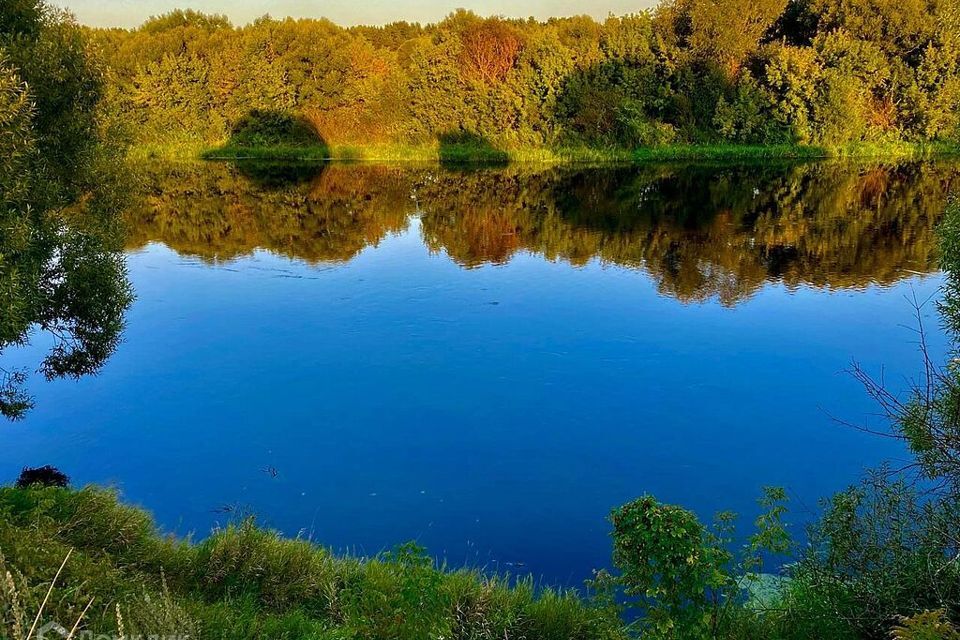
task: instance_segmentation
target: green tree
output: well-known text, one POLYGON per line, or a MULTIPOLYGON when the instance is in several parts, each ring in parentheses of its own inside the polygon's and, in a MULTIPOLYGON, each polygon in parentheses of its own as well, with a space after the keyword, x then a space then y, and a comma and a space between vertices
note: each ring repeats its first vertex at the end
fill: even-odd
POLYGON ((32 128, 38 155, 44 160, 42 169, 52 182, 63 191, 62 198, 74 198, 87 177, 83 170, 91 164, 92 154, 100 139, 96 108, 103 93, 103 72, 89 54, 80 29, 68 15, 39 1, 20 0, 15 5, 13 14, 0 24, 0 51, 27 86, 33 107, 32 128))
MULTIPOLYGON (((53 346, 39 367, 46 377, 78 376, 97 371, 118 344, 123 326, 123 315, 131 296, 113 227, 118 201, 113 192, 113 177, 102 170, 113 163, 98 160, 100 129, 96 110, 101 92, 101 77, 95 64, 89 62, 80 30, 63 14, 37 2, 19 4, 14 20, 3 21, 7 30, 0 34, 0 219, 0 305, 5 310, 0 319, 0 351, 25 344, 35 328, 53 337, 53 346), (68 209, 83 193, 88 216, 68 209)), ((27 371, 0 369, 0 414, 15 419, 23 416, 32 403, 24 388, 27 371)))
POLYGON ((431 143, 448 136, 473 136, 501 150, 520 146, 578 144, 627 148, 668 143, 801 143, 836 147, 860 141, 956 141, 960 136, 960 16, 954 0, 761 0, 667 0, 654 10, 598 22, 584 15, 539 21, 484 18, 462 9, 436 24, 341 28, 326 20, 261 19, 237 28, 223 18, 186 11, 160 16, 133 30, 90 30, 110 69, 110 111, 142 142, 186 140, 212 145, 224 143, 236 124, 254 110, 283 112, 310 120, 326 140, 334 144, 431 143))

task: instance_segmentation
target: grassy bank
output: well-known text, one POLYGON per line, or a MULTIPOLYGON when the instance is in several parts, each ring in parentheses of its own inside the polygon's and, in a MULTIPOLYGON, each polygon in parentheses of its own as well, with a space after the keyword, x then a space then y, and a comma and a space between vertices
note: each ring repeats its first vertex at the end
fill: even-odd
POLYGON ((503 638, 608 640, 627 637, 614 610, 589 604, 577 594, 535 588, 530 580, 511 581, 468 570, 444 570, 415 547, 406 546, 374 558, 339 557, 305 540, 286 539, 246 522, 220 530, 198 545, 160 535, 146 512, 120 504, 113 493, 97 489, 7 488, 0 492, 0 637, 23 640, 61 563, 69 556, 41 616, 44 622, 55 620, 68 629, 82 616, 81 628, 100 634, 145 637, 152 634, 209 638, 330 639, 424 640, 432 638, 503 638), (1 584, 8 569, 12 578, 1 584))
POLYGON ((121 504, 114 493, 92 487, 77 491, 56 487, 0 488, 0 639, 33 640, 29 627, 54 623, 105 638, 316 640, 656 640, 816 640, 880 639, 914 626, 916 633, 892 637, 957 639, 958 633, 945 616, 956 617, 960 595, 960 574, 938 537, 923 534, 944 524, 946 512, 920 505, 903 485, 887 484, 871 495, 882 506, 860 511, 867 494, 853 488, 839 495, 813 530, 819 543, 801 557, 785 578, 759 572, 768 553, 782 555, 793 547, 783 521, 785 492, 769 489, 759 503, 764 509, 744 547, 737 549, 722 528, 702 526, 693 513, 646 496, 613 511, 613 558, 619 575, 598 571, 592 594, 538 588, 533 581, 439 566, 418 547, 409 544, 371 558, 339 556, 307 540, 283 538, 246 520, 217 531, 198 544, 161 535, 145 511, 121 504), (891 525, 888 511, 904 517, 891 525))
POLYGON ((379 145, 357 146, 283 146, 243 147, 227 146, 200 150, 194 156, 210 160, 284 160, 307 161, 400 162, 459 164, 505 164, 515 162, 523 162, 553 164, 570 163, 623 163, 632 161, 633 155, 628 150, 614 149, 598 149, 585 147, 547 148, 527 147, 504 150, 484 145, 457 144, 453 145, 379 145))
POLYGON ((132 160, 190 160, 201 159, 217 161, 256 160, 272 161, 345 162, 447 164, 501 164, 520 162, 551 164, 602 163, 629 163, 635 159, 629 150, 574 147, 555 149, 528 147, 506 151, 487 146, 463 145, 392 145, 378 144, 362 146, 339 145, 293 146, 282 145, 260 146, 211 146, 199 143, 173 143, 169 144, 143 144, 132 147, 128 153, 132 160))
POLYGON ((462 144, 448 145, 416 145, 378 144, 362 146, 336 145, 212 146, 189 142, 183 143, 137 145, 129 151, 132 159, 192 160, 199 159, 230 161, 237 160, 375 162, 470 164, 540 163, 545 164, 613 164, 676 161, 743 161, 777 159, 873 158, 878 159, 905 159, 960 155, 960 145, 941 143, 920 144, 895 142, 882 144, 866 143, 836 147, 793 145, 752 146, 748 145, 674 145, 630 150, 612 147, 562 147, 558 148, 524 147, 504 150, 487 145, 462 144))
POLYGON ((916 159, 960 155, 960 145, 941 143, 918 144, 914 143, 891 142, 882 144, 864 143, 833 147, 801 145, 772 145, 764 146, 742 145, 678 145, 637 149, 633 154, 634 161, 642 162, 675 161, 679 160, 702 161, 729 161, 779 159, 875 158, 880 159, 916 159))

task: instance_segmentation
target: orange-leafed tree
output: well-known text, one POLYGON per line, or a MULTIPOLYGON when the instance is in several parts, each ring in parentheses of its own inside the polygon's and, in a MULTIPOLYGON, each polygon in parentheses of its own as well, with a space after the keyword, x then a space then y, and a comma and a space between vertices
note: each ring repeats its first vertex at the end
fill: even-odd
POLYGON ((505 21, 498 19, 488 19, 467 26, 461 36, 462 44, 462 67, 469 75, 489 83, 502 82, 513 67, 523 49, 524 41, 519 32, 505 21))

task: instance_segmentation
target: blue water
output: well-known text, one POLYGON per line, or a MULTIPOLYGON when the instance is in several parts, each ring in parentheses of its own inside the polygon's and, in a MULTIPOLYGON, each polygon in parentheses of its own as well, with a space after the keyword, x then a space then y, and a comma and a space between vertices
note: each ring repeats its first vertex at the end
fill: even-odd
MULTIPOLYGON (((714 296, 691 302, 665 292, 647 268, 590 257, 581 266, 528 249, 465 268, 444 251, 425 245, 421 210, 347 260, 306 260, 255 246, 230 259, 199 257, 149 238, 127 252, 129 274, 137 295, 122 345, 99 375, 78 381, 31 382, 37 406, 24 421, 3 426, 0 478, 13 479, 23 465, 56 464, 79 483, 116 485, 126 499, 150 509, 165 530, 201 537, 241 512, 292 535, 300 533, 339 550, 369 555, 414 538, 452 564, 531 573, 550 583, 575 585, 610 561, 607 515, 612 508, 645 493, 690 507, 705 517, 728 508, 750 517, 763 484, 788 487, 797 531, 822 497, 855 481, 866 468, 903 454, 895 444, 842 425, 835 419, 878 425, 875 407, 845 371, 855 359, 899 385, 920 372, 911 300, 934 297, 942 277, 904 269, 893 282, 839 288, 770 277, 733 304, 714 296)), ((38 335, 31 346, 9 354, 12 366, 34 365, 47 343, 38 335)), ((933 350, 942 353, 944 340, 934 331, 933 350)), ((923 316, 936 327, 935 310, 928 305, 923 316)))

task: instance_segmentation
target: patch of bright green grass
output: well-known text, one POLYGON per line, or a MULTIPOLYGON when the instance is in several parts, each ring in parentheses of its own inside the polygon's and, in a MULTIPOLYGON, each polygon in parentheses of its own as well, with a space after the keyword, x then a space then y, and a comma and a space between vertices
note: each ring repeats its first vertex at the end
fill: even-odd
MULTIPOLYGON (((579 147, 560 148, 530 147, 503 149, 484 144, 459 143, 442 145, 406 145, 380 144, 364 146, 339 145, 329 146, 312 146, 222 147, 197 150, 197 156, 209 160, 249 160, 377 162, 398 162, 497 165, 516 162, 543 163, 587 163, 628 162, 632 159, 628 150, 579 147)), ((183 157, 181 150, 175 148, 172 160, 183 157)))
POLYGON ((228 146, 203 149, 199 155, 202 159, 213 160, 279 160, 302 161, 324 161, 333 159, 332 149, 324 145, 308 146, 291 146, 277 145, 275 146, 228 146))
POLYGON ((859 143, 835 147, 800 145, 672 145, 631 150, 614 147, 522 147, 503 149, 484 143, 466 143, 411 145, 398 144, 336 145, 211 146, 195 141, 167 144, 142 144, 131 148, 130 155, 135 160, 152 159, 176 160, 199 159, 229 161, 241 160, 366 162, 500 165, 510 163, 571 164, 612 164, 681 161, 712 161, 721 162, 777 159, 792 160, 835 158, 866 158, 889 159, 925 158, 943 155, 960 155, 960 145, 945 143, 859 143))
POLYGON ((830 157, 829 152, 825 148, 809 146, 785 145, 752 146, 744 145, 670 145, 659 147, 648 147, 637 149, 632 156, 638 162, 647 162, 689 160, 728 161, 763 159, 812 159, 830 157))
POLYGON ((941 155, 956 155, 960 150, 960 146, 946 143, 922 143, 889 142, 885 143, 858 143, 834 147, 803 145, 675 145, 636 149, 632 157, 638 162, 675 161, 679 160, 728 161, 739 161, 777 159, 874 158, 888 159, 923 158, 941 155))
POLYGON ((190 142, 164 143, 143 143, 132 146, 128 151, 128 157, 134 161, 157 160, 168 160, 173 161, 194 160, 201 159, 207 147, 203 142, 190 142))

